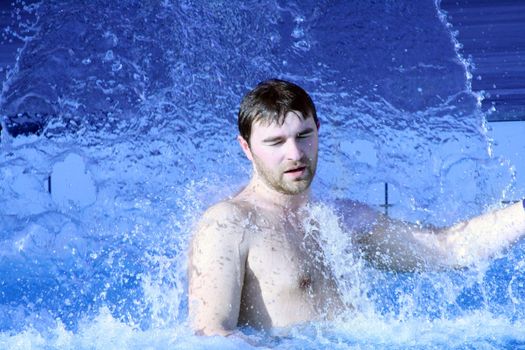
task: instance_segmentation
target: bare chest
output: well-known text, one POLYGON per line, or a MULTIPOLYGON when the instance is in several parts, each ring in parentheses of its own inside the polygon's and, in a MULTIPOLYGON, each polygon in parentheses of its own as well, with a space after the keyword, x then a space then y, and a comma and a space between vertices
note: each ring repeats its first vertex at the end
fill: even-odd
POLYGON ((259 238, 255 240, 251 246, 250 253, 248 257, 247 266, 253 276, 263 283, 272 287, 271 293, 311 293, 315 291, 323 281, 325 267, 322 261, 320 248, 314 241, 303 239, 302 234, 283 232, 271 232, 263 235, 259 238))
POLYGON ((316 318, 323 312, 327 294, 332 292, 332 288, 330 274, 322 259, 320 248, 313 240, 306 238, 299 232, 285 232, 277 230, 262 233, 251 243, 246 265, 242 302, 243 315, 248 324, 254 324, 253 320, 274 326, 302 322, 316 318))

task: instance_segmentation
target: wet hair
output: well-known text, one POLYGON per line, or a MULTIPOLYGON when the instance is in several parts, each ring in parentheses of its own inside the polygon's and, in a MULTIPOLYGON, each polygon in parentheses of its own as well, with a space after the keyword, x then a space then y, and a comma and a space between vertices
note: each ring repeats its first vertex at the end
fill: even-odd
POLYGON ((312 100, 306 91, 297 85, 287 81, 276 79, 271 79, 259 83, 255 88, 245 95, 242 101, 238 115, 238 126, 240 134, 249 144, 252 127, 255 122, 259 122, 268 125, 274 123, 283 124, 287 113, 291 111, 299 111, 305 119, 310 117, 314 117, 314 122, 319 126, 315 106, 312 100))

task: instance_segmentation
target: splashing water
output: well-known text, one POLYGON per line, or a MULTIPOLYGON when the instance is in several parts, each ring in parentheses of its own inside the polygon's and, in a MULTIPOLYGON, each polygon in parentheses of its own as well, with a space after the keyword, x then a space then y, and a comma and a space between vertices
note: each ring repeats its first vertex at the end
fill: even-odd
MULTIPOLYGON (((258 81, 275 76, 296 81, 312 94, 321 119, 320 163, 313 190, 329 199, 346 197, 378 206, 384 181, 400 195, 390 213, 400 218, 444 225, 481 212, 487 205, 499 201, 512 180, 512 172, 504 160, 491 158, 478 96, 470 92, 468 66, 457 52, 457 45, 438 3, 403 1, 374 4, 367 1, 334 3, 330 1, 292 2, 159 1, 154 4, 130 0, 116 2, 92 1, 15 2, 12 6, 12 23, 3 36, 23 41, 15 65, 7 74, 1 92, 2 124, 0 154, 0 349, 189 349, 247 349, 253 346, 237 338, 195 338, 187 327, 186 250, 195 221, 207 206, 234 193, 249 179, 250 167, 235 143, 236 113, 241 96, 258 81)), ((338 220, 327 205, 313 206, 311 214, 320 220, 325 253, 337 273, 344 297, 359 308, 336 321, 294 326, 287 337, 276 338, 256 332, 249 336, 264 347, 290 349, 510 348, 524 346, 525 261, 521 242, 495 259, 470 270, 412 274, 377 271, 351 252, 350 234, 339 229, 338 220)))

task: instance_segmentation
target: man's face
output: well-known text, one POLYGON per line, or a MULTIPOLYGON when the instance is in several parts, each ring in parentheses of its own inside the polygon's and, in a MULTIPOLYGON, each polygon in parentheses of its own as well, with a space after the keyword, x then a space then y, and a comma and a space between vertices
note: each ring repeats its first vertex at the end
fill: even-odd
POLYGON ((308 189, 312 181, 316 171, 318 151, 318 129, 312 117, 303 119, 301 112, 293 111, 287 113, 283 125, 273 123, 269 125, 257 122, 253 124, 250 140, 250 147, 251 157, 256 173, 265 184, 281 193, 292 195, 301 193, 308 189))

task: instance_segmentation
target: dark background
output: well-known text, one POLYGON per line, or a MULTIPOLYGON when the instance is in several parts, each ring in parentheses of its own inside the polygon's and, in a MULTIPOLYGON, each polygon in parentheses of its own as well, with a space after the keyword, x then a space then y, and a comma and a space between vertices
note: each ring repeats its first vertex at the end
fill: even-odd
POLYGON ((16 58, 16 51, 18 47, 20 47, 21 43, 20 41, 14 40, 10 42, 10 38, 6 33, 8 26, 12 24, 11 15, 11 10, 12 6, 10 1, 0 0, 0 27, 1 31, 0 36, 0 78, 3 82, 5 78, 6 70, 8 67, 13 65, 16 58))
MULTIPOLYGON (((449 21, 458 33, 458 41, 464 46, 459 50, 465 58, 470 59, 473 64, 472 75, 472 90, 477 91, 484 91, 483 110, 490 110, 492 106, 496 110, 488 115, 488 121, 525 120, 525 0, 441 0, 441 8, 447 12, 449 21)), ((0 26, 2 30, 0 41, 0 80, 4 80, 8 68, 15 63, 17 49, 22 43, 6 34, 6 28, 13 23, 11 2, 3 0, 0 4, 0 26)))
POLYGON ((471 57, 475 67, 472 71, 472 90, 477 91, 484 91, 488 94, 483 102, 483 108, 495 107, 496 111, 488 116, 489 121, 518 120, 525 120, 525 0, 441 0, 441 8, 448 12, 448 18, 454 29, 458 31, 458 40, 463 46, 461 52, 465 58, 471 57))

